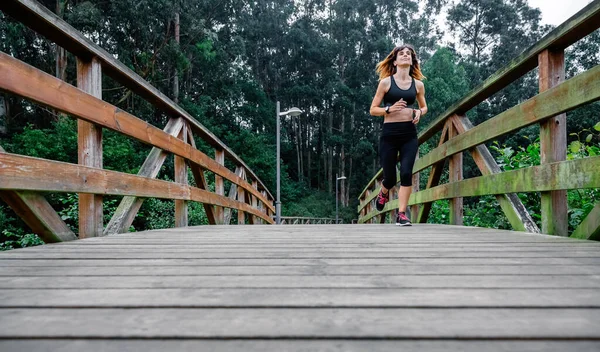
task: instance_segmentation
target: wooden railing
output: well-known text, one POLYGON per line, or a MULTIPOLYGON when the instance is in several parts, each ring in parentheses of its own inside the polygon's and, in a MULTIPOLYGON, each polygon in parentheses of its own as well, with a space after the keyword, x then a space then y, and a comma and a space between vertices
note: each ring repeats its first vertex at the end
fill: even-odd
MULTIPOLYGON (((463 224, 463 197, 495 195, 512 226, 516 230, 568 236, 567 207, 566 189, 600 188, 600 157, 589 157, 584 159, 565 161, 567 144, 566 127, 566 112, 600 99, 600 65, 565 81, 564 52, 566 48, 600 27, 600 1, 594 1, 517 58, 491 76, 432 122, 419 136, 419 145, 425 142, 441 131, 441 135, 438 146, 416 161, 413 171, 413 193, 409 200, 410 209, 413 222, 422 223, 427 222, 433 201, 450 199, 450 224, 463 224), (502 173, 484 143, 536 123, 540 124, 541 165, 502 173), (539 94, 532 98, 474 127, 465 114, 474 107, 536 67, 539 66, 539 94), (541 192, 542 230, 539 229, 517 196, 516 192, 541 192), (462 173, 463 151, 469 151, 483 176, 463 180, 462 173), (429 179, 425 190, 419 191, 419 172, 430 167, 429 179), (445 160, 449 161, 449 180, 447 184, 439 185, 445 160)), ((386 213, 396 211, 397 201, 389 202, 381 213, 375 210, 374 201, 379 191, 382 174, 381 169, 367 185, 359 197, 359 222, 384 222, 386 213)), ((574 232, 590 239, 600 239, 600 203, 594 208, 574 232)))
POLYGON ((24 63, 0 51, 0 90, 16 95, 67 114, 78 119, 79 164, 71 164, 7 153, 0 148, 0 197, 46 242, 72 240, 77 238, 46 200, 41 192, 68 192, 79 193, 79 238, 127 232, 145 198, 152 197, 175 200, 175 226, 179 227, 188 225, 187 201, 202 202, 210 224, 230 224, 231 209, 237 209, 238 223, 273 223, 273 197, 266 187, 238 156, 201 124, 158 90, 37 2, 30 0, 1 0, 1 10, 77 56, 77 88, 24 63), (105 170, 102 164, 102 128, 110 129, 140 141, 153 147, 137 175, 105 170), (171 117, 163 131, 101 99, 103 72, 108 75, 171 117), (117 195, 124 196, 109 224, 104 229, 102 195, 117 195), (155 179, 169 152, 175 155, 174 183, 155 179), (196 149, 194 136, 199 137, 215 149, 214 159, 196 149), (214 174, 215 192, 209 191, 205 172, 214 174), (196 187, 188 186, 188 166, 195 180, 196 187), (237 167, 234 171, 229 170, 225 165, 226 157, 237 167), (229 194, 225 194, 224 179, 231 182, 229 194))
POLYGON ((336 220, 333 218, 322 218, 300 217, 293 217, 290 216, 286 217, 281 217, 281 225, 314 224, 335 224, 336 220))

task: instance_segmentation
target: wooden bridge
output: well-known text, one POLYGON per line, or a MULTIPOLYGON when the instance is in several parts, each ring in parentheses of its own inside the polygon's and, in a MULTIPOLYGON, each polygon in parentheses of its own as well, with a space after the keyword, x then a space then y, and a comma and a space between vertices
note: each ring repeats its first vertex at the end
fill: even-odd
MULTIPOLYGON (((0 90, 78 118, 79 164, 69 164, 0 151, 0 196, 48 245, 0 253, 0 351, 247 350, 396 351, 400 349, 438 351, 565 351, 600 351, 600 243, 566 238, 566 189, 600 188, 600 157, 565 161, 566 135, 565 112, 600 99, 600 66, 564 81, 564 50, 600 25, 600 1, 595 1, 490 78, 434 121, 419 136, 420 143, 439 135, 439 146, 418 160, 414 175, 430 167, 427 189, 413 192, 411 203, 415 226, 403 229, 381 223, 397 204, 391 201, 381 213, 372 207, 380 175, 376 175, 361 195, 359 225, 299 225, 273 226, 273 197, 261 181, 234 152, 185 111, 114 58, 33 0, 2 0, 0 9, 77 56, 78 88, 0 52, 0 90), (534 123, 541 123, 542 165, 502 173, 483 143, 534 123), (473 128, 465 116, 466 112, 537 66, 540 70, 540 94, 473 128), (102 169, 102 129, 113 130, 154 147, 137 175, 102 169), (102 73, 116 80, 171 117, 163 131, 101 99, 102 73), (462 197, 495 195, 516 232, 462 226, 462 197), (174 199, 176 228, 125 234, 145 198, 174 199), (44 198, 44 192, 80 193, 79 235, 74 234, 44 198), (521 192, 542 192, 542 229, 538 228, 515 194, 521 192), (432 201, 451 198, 451 226, 426 224, 432 201), (187 227, 187 202, 202 202, 211 226, 187 227), (102 201, 104 195, 125 196, 112 220, 104 227, 102 201), (482 173, 481 177, 462 180, 462 155, 470 151, 482 173), (175 183, 154 179, 168 154, 175 155, 175 183), (450 183, 439 185, 441 171, 447 158, 450 166, 450 183), (195 137, 215 148, 211 157, 195 147, 195 137), (187 184, 188 167, 194 176, 194 184, 187 184), (214 180, 214 191, 208 188, 208 179, 214 180)), ((597 240, 600 235, 600 204, 576 229, 577 236, 597 240)))

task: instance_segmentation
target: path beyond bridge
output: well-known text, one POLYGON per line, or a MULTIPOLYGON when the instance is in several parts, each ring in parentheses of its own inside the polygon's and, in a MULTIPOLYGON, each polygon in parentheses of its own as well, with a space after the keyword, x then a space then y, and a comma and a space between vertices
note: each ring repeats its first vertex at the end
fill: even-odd
POLYGON ((600 351, 600 243, 516 232, 458 226, 427 225, 399 228, 392 225, 323 225, 257 226, 209 226, 159 230, 86 239, 0 253, 0 351, 138 351, 220 351, 231 350, 254 351, 399 351, 600 351))

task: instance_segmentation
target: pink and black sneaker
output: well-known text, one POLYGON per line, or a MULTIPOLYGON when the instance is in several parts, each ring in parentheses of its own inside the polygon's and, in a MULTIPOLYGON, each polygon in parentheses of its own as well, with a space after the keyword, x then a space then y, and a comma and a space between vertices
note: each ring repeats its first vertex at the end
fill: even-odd
POLYGON ((412 226, 411 222, 410 221, 404 212, 398 212, 398 214, 396 220, 396 225, 399 226, 412 226))
POLYGON ((376 200, 376 208, 378 211, 382 211, 383 210, 385 205, 389 200, 389 190, 387 194, 383 194, 383 192, 381 189, 376 200))

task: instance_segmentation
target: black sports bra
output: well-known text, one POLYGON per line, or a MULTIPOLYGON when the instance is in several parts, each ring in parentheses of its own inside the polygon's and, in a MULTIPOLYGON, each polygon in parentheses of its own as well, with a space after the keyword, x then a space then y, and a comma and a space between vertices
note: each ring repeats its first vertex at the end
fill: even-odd
POLYGON ((415 103, 417 93, 415 84, 415 80, 416 79, 412 78, 412 82, 410 87, 406 90, 400 89, 397 85, 392 74, 391 79, 391 85, 389 90, 385 94, 383 99, 384 103, 384 106, 390 106, 394 104, 401 99, 407 102, 407 107, 415 103))

